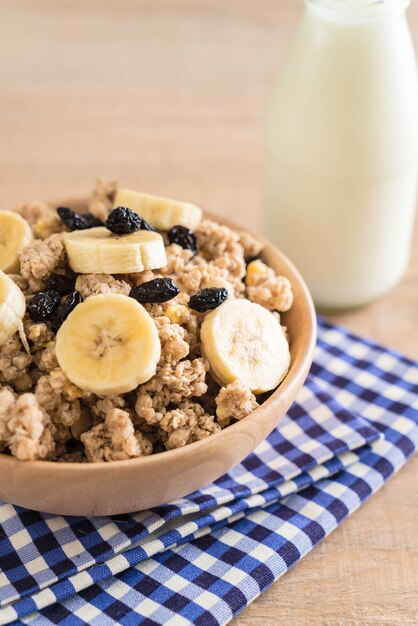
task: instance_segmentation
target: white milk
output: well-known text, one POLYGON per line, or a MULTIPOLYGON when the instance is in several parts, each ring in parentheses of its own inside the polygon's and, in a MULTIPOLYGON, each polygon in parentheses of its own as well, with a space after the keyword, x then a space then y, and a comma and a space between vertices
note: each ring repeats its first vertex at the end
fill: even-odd
POLYGON ((318 306, 336 309, 361 305, 377 297, 389 289, 399 280, 407 266, 413 225, 418 158, 418 111, 417 72, 414 52, 404 12, 407 2, 399 0, 387 0, 379 3, 365 0, 312 0, 306 3, 306 10, 283 64, 269 114, 267 126, 264 194, 264 233, 292 259, 307 281, 318 306))

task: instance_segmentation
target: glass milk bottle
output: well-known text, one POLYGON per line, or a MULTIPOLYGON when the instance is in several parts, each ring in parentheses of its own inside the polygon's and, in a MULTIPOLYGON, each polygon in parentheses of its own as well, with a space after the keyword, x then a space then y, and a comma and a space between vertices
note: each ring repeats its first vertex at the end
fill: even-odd
POLYGON ((282 66, 267 119, 266 146, 264 169, 264 233, 292 259, 306 280, 319 307, 334 310, 359 306, 376 298, 394 286, 403 274, 408 262, 414 218, 418 147, 418 106, 416 61, 405 14, 408 2, 403 0, 307 0, 305 11, 282 66))

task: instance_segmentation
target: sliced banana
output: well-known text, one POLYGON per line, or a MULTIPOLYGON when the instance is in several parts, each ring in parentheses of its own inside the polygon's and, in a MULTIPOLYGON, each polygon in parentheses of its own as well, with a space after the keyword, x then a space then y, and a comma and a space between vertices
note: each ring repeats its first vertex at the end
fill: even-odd
POLYGON ((20 269, 20 261, 19 256, 21 251, 33 241, 33 234, 31 228, 24 218, 17 213, 10 211, 0 211, 0 269, 7 273, 17 273, 20 269))
POLYGON ((150 379, 154 374, 160 357, 161 347, 156 327, 152 319, 143 306, 132 298, 118 294, 100 295, 90 297, 76 307, 63 323, 57 334, 55 351, 59 365, 72 383, 84 390, 104 396, 128 392, 150 379))
POLYGON ((213 375, 221 382, 226 385, 239 379, 255 393, 260 393, 274 389, 282 380, 288 371, 290 363, 290 353, 288 343, 279 322, 275 316, 263 307, 246 299, 239 299, 227 301, 206 315, 201 328, 201 338, 204 352, 209 361, 213 375))
POLYGON ((17 331, 23 332, 23 327, 22 320, 24 316, 26 308, 26 302, 24 294, 20 289, 4 272, 0 270, 0 345, 4 344, 17 331))
POLYGON ((115 235, 102 226, 94 228, 66 233, 64 237, 65 248, 71 269, 78 273, 96 273, 117 274, 132 273, 161 268, 167 264, 164 242, 162 237, 159 233, 143 230, 125 235, 115 235))
POLYGON ((160 230, 169 230, 176 225, 181 225, 189 228, 193 230, 200 223, 202 216, 202 210, 194 204, 169 199, 127 189, 120 188, 117 191, 114 202, 114 207, 122 206, 129 208, 137 213, 154 227, 160 230))

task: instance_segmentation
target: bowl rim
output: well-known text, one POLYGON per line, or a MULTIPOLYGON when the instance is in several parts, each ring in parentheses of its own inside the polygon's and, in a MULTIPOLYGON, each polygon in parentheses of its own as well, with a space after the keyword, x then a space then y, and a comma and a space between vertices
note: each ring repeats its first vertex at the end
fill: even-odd
MULTIPOLYGON (((309 327, 306 343, 303 347, 301 361, 297 370, 292 371, 292 362, 288 373, 283 380, 268 398, 245 418, 210 436, 200 440, 172 450, 167 450, 154 454, 107 463, 100 461, 82 463, 78 462, 40 460, 22 461, 12 456, 0 452, 0 465, 14 465, 19 468, 23 465, 28 468, 53 468, 55 473, 66 473, 70 467, 75 472, 86 472, 90 474, 102 471, 105 465, 108 469, 124 466, 137 467, 159 465, 162 459, 175 463, 177 459, 187 454, 195 453, 204 448, 209 440, 213 441, 222 436, 225 429, 229 433, 239 435, 242 429, 244 420, 248 425, 248 420, 256 418, 260 415, 260 410, 274 403, 279 394, 290 391, 295 384, 299 384, 297 379, 303 371, 305 381, 312 361, 317 337, 317 322, 315 308, 311 294, 303 278, 298 270, 286 255, 264 237, 222 216, 203 210, 203 219, 210 219, 216 221, 220 226, 225 225, 238 232, 244 232, 252 235, 279 255, 286 269, 290 271, 298 282, 305 301, 306 315, 309 327)), ((79 197, 51 203, 57 206, 81 206, 87 204, 87 198, 79 197)))

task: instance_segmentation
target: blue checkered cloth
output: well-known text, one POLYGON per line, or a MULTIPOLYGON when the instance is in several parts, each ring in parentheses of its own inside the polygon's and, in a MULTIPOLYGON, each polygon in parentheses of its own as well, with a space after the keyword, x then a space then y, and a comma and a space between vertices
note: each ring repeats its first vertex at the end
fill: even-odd
POLYGON ((220 626, 228 622, 334 529, 406 462, 418 445, 418 364, 320 320, 318 345, 312 370, 294 405, 277 428, 248 458, 219 480, 185 498, 145 512, 106 518, 61 517, 30 511, 0 501, 0 624, 15 624, 75 626, 88 623, 93 626, 124 625, 220 626))

